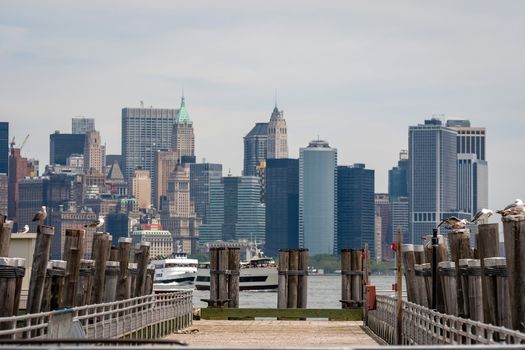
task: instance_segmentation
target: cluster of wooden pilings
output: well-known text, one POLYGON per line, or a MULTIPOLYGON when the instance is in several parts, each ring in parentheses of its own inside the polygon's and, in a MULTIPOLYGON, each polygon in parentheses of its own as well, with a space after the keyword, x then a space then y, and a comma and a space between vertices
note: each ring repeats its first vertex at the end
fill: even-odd
POLYGON ((309 253, 308 249, 300 248, 302 249, 284 249, 279 251, 278 274, 278 293, 277 308, 307 308, 308 265, 308 257, 309 253))
MULTIPOLYGON (((500 256, 499 231, 499 224, 482 224, 478 226, 478 233, 476 237, 476 248, 471 249, 469 229, 453 230, 448 233, 447 238, 439 234, 437 252, 437 282, 436 309, 440 312, 518 330, 525 331, 525 258, 525 217, 503 217, 505 257, 500 256)), ((408 301, 427 307, 432 307, 432 244, 428 242, 424 245, 402 245, 402 250, 408 301)))
MULTIPOLYGON (((150 244, 144 242, 136 245, 134 252, 134 263, 129 263, 132 252, 132 239, 124 237, 120 238, 117 246, 111 247, 112 236, 106 233, 96 233, 93 238, 92 255, 90 260, 82 259, 84 254, 85 230, 73 229, 66 229, 63 253, 64 260, 49 260, 51 243, 55 227, 38 225, 26 309, 26 313, 37 313, 58 309, 127 299, 153 293, 154 266, 148 266, 150 244)), ((11 232, 0 223, 0 297, 3 301, 0 305, 0 317, 16 315, 18 311, 22 279, 25 271, 24 264, 26 259, 8 258, 11 232)))
POLYGON ((341 290, 342 294, 340 300, 344 309, 349 308, 363 307, 364 283, 364 268, 367 264, 365 250, 363 249, 341 249, 341 276, 342 286, 341 290))
POLYGON ((239 308, 239 290, 240 268, 240 247, 219 246, 221 247, 210 247, 210 298, 205 300, 210 307, 220 307, 239 308))

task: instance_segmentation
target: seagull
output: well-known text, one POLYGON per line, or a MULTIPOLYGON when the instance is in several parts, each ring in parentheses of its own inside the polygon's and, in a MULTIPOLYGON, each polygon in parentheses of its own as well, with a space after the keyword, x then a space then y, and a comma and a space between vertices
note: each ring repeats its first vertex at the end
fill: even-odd
POLYGON ((471 223, 476 223, 479 221, 483 221, 483 222, 489 218, 494 213, 493 211, 489 209, 483 208, 475 214, 473 218, 471 219, 471 223))
POLYGON ((37 221, 43 222, 46 218, 47 217, 46 206, 42 206, 40 211, 37 212, 34 217, 32 221, 34 222, 37 221))
POLYGON ((521 199, 516 199, 514 202, 508 205, 503 209, 502 210, 498 210, 497 213, 505 217, 505 216, 512 215, 517 215, 525 213, 525 205, 521 199))
POLYGON ((29 227, 26 223, 26 225, 24 225, 24 227, 17 232, 19 233, 25 233, 29 232, 29 227))
POLYGON ((99 218, 91 223, 89 224, 84 225, 85 228, 98 228, 104 225, 104 218, 103 216, 99 216, 99 218))
POLYGON ((468 222, 466 219, 461 219, 461 220, 454 216, 452 216, 442 220, 437 226, 438 229, 443 223, 447 229, 464 229, 466 226, 468 222))

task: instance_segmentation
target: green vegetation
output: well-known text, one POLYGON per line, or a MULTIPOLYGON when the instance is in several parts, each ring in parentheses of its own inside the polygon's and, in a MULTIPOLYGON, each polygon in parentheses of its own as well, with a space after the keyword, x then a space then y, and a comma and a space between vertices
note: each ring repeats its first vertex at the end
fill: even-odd
MULTIPOLYGON (((319 269, 323 269, 325 273, 333 273, 341 269, 340 264, 340 257, 326 254, 317 255, 311 256, 310 255, 308 265, 314 268, 319 269)), ((395 269, 395 262, 379 262, 371 261, 370 266, 371 273, 384 274, 394 274, 393 269, 395 269)))

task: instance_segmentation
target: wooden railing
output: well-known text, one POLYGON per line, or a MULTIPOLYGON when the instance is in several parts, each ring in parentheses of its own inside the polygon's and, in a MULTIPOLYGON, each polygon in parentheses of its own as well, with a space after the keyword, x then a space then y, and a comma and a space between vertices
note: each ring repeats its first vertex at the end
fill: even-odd
MULTIPOLYGON (((402 345, 426 345, 439 344, 460 345, 483 344, 514 344, 525 343, 525 334, 517 331, 480 322, 440 313, 410 302, 403 301, 402 309, 402 345)), ((376 309, 368 312, 367 326, 378 336, 389 344, 396 344, 396 300, 392 297, 378 295, 376 309)))
POLYGON ((66 315, 70 318, 67 322, 69 327, 72 322, 80 325, 87 338, 92 339, 107 339, 130 338, 147 339, 158 338, 191 325, 193 319, 192 290, 182 290, 176 292, 143 296, 120 301, 90 305, 36 314, 0 318, 0 339, 17 339, 46 338, 52 331, 52 323, 50 319, 59 315, 66 315))

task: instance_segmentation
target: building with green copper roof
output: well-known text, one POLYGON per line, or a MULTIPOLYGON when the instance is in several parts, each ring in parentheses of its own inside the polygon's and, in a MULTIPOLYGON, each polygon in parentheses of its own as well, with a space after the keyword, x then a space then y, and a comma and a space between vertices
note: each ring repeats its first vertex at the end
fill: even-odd
POLYGON ((185 103, 185 98, 186 97, 182 96, 181 101, 181 105, 176 118, 176 123, 181 124, 191 124, 192 122, 189 114, 186 108, 185 103))

